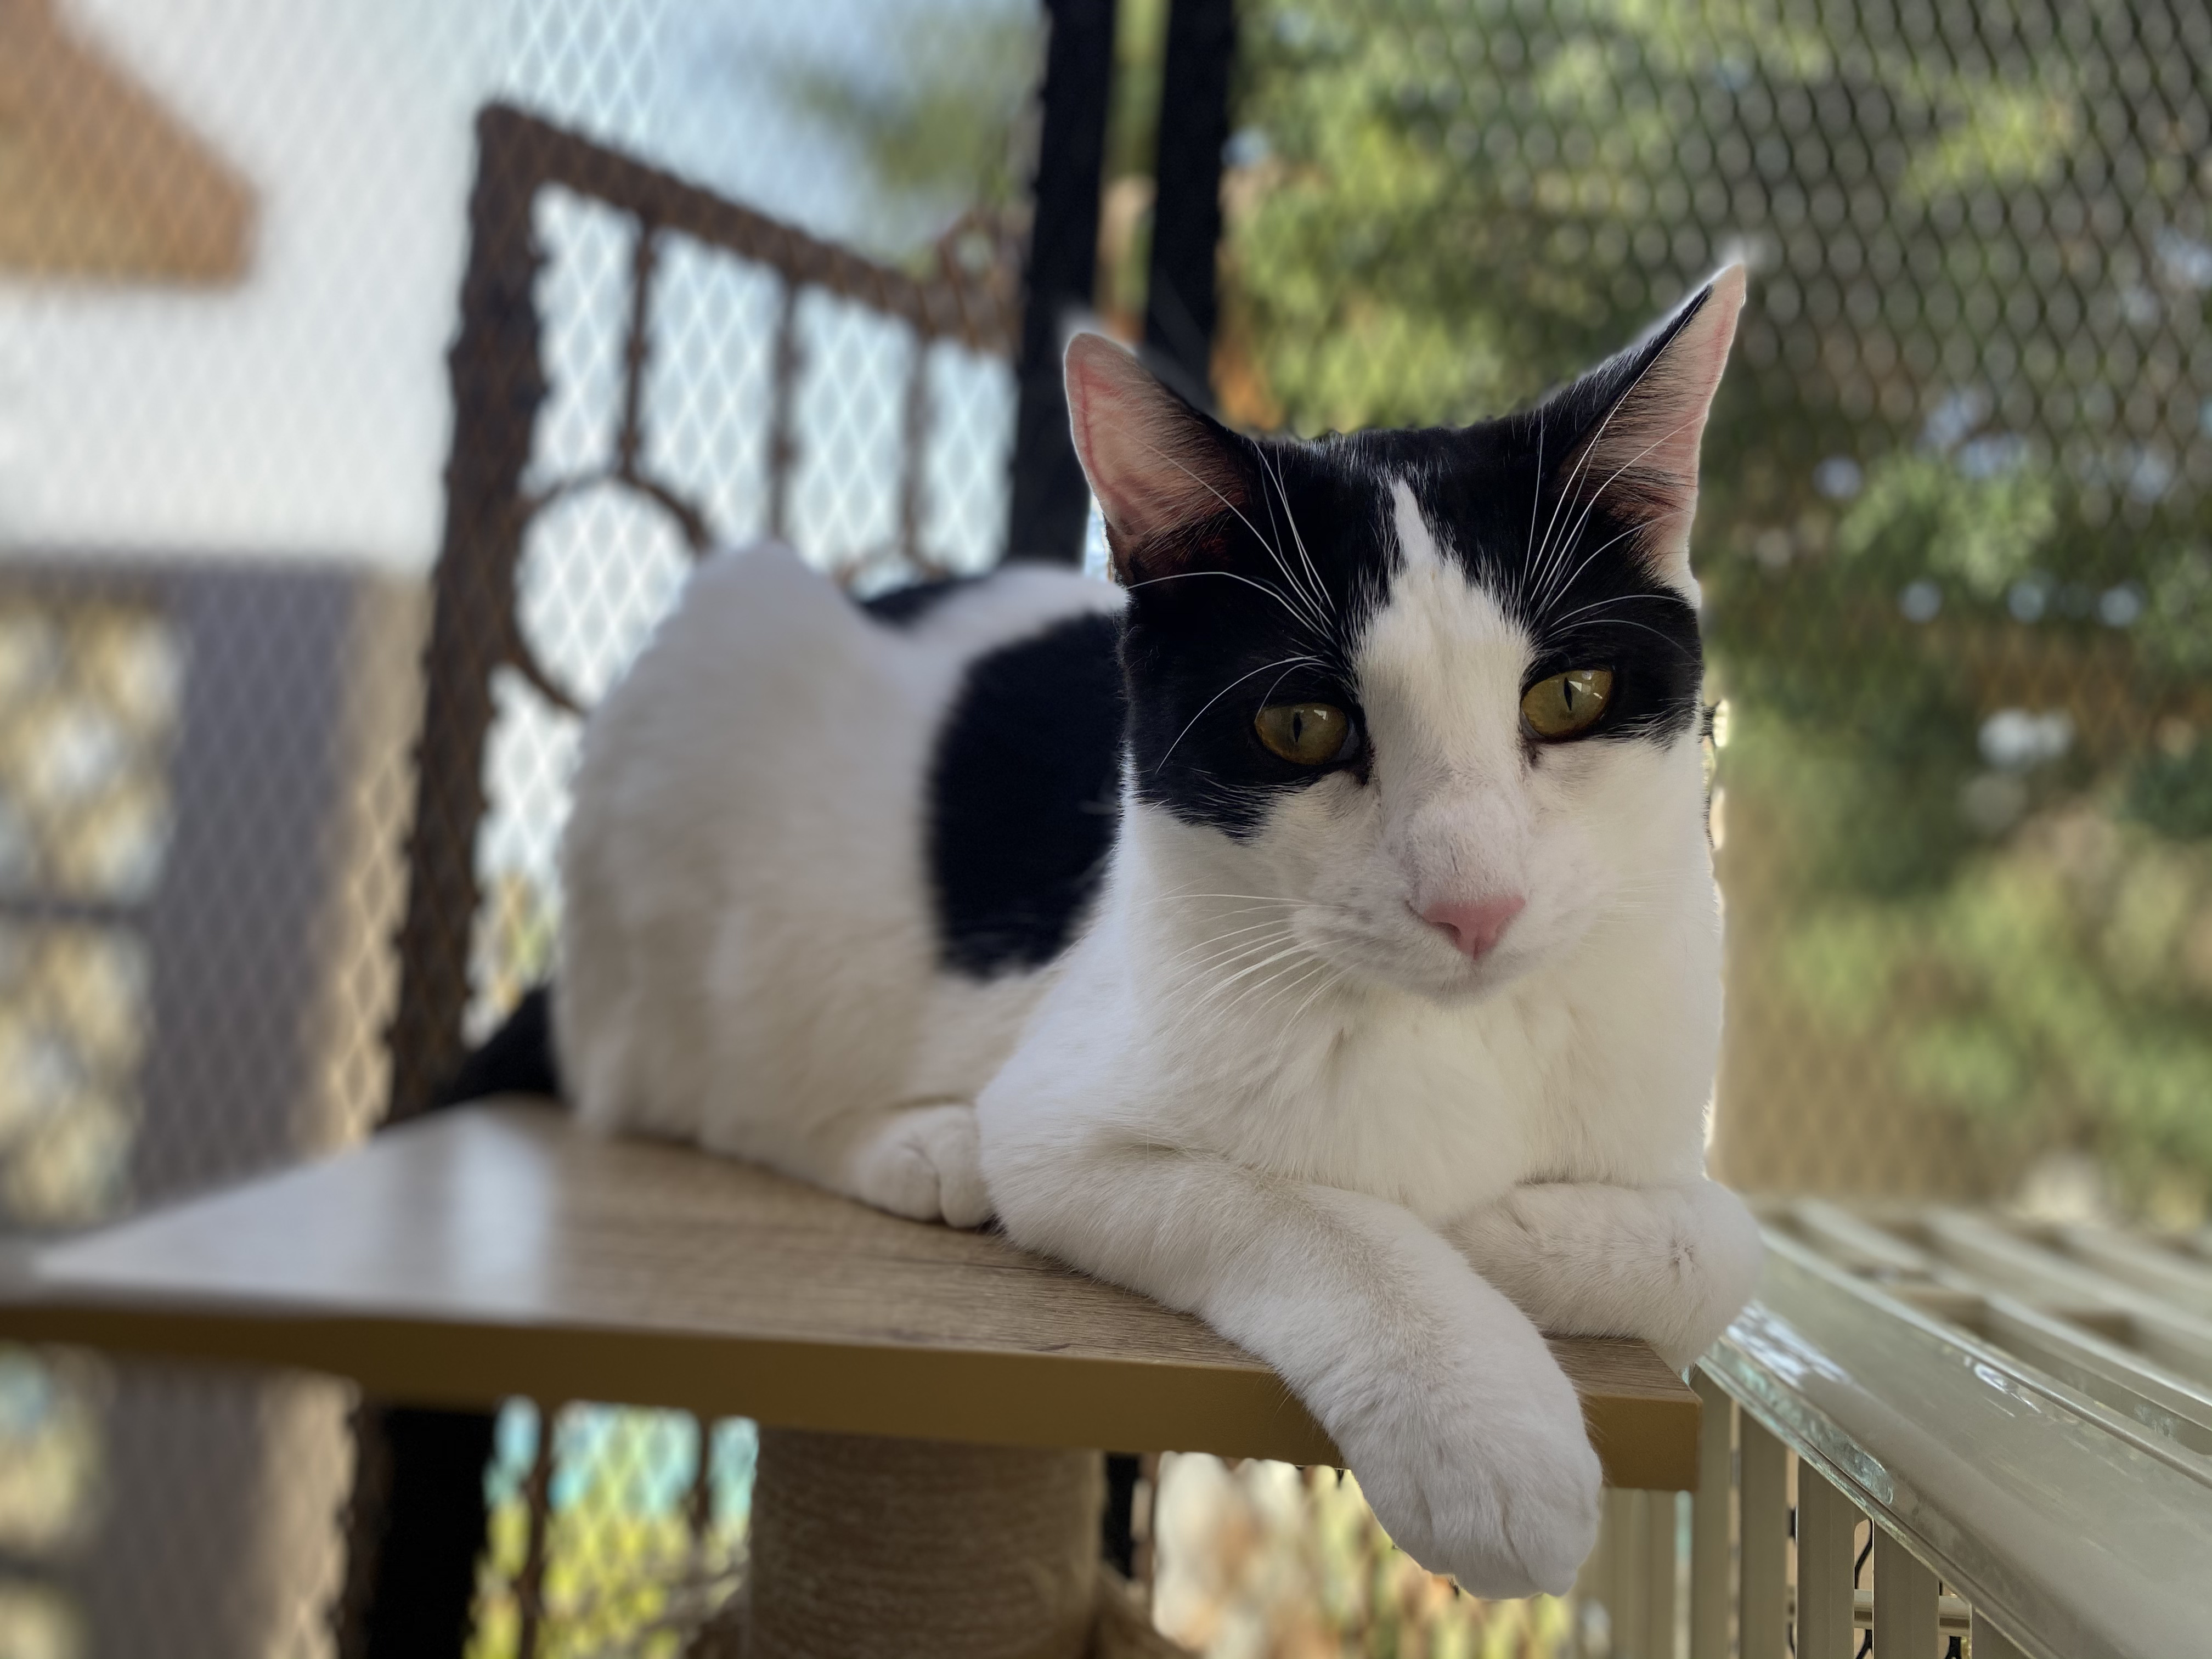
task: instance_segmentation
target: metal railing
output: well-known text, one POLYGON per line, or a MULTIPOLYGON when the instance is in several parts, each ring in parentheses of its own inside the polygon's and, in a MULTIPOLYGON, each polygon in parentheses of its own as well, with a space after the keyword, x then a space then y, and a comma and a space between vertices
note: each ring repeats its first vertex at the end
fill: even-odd
POLYGON ((1947 1654, 2000 1659, 2175 1659, 2212 1651, 2203 1577, 2212 1552, 2212 1264, 2198 1240, 2164 1243, 2092 1224, 2039 1227, 1955 1209, 1853 1210, 1805 1200, 1768 1212, 1769 1260, 1754 1303, 1706 1357, 1697 1381, 1708 1408, 1697 1494, 1609 1493, 1606 1536, 1578 1586, 1580 1652, 1616 1659, 1922 1659, 1947 1654))

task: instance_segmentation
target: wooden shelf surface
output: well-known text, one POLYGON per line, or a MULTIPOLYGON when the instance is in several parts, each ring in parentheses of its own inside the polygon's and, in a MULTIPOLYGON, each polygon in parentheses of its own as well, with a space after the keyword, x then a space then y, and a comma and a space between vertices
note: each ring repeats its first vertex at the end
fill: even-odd
MULTIPOLYGON (((37 1251, 0 1294, 0 1337, 335 1373, 383 1396, 428 1404, 487 1404, 514 1395, 678 1407, 796 1427, 1006 1444, 1197 1450, 1316 1464, 1340 1461, 1328 1437, 1267 1367, 1188 1316, 981 1235, 900 1220, 744 1164, 665 1145, 590 1138, 543 1104, 485 1103, 423 1119, 349 1152, 37 1251)), ((1553 1349, 1577 1389, 1612 1484, 1683 1490, 1695 1486, 1698 1398, 1639 1342, 1554 1338, 1553 1349)))

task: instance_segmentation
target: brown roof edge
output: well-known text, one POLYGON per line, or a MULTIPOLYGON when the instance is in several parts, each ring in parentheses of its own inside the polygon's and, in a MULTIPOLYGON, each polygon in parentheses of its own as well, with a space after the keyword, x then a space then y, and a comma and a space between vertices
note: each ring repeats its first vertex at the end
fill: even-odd
POLYGON ((226 286, 241 281, 251 268, 258 198, 246 178, 136 80, 56 18, 51 0, 0 0, 0 272, 41 277, 226 286))

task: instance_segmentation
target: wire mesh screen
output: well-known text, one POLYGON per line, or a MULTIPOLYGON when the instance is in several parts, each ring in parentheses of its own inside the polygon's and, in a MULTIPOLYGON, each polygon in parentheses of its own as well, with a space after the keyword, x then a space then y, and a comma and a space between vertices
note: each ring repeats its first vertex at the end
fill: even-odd
MULTIPOLYGON (((557 841, 577 718, 622 671, 702 545, 776 532, 860 589, 1000 557, 1012 404, 1008 350, 1042 20, 1018 0, 283 4, 269 0, 0 0, 0 1216, 13 1231, 74 1225, 336 1146, 426 1098, 441 1070, 550 963, 557 841), (519 172, 482 173, 474 118, 494 100, 545 120, 505 118, 519 172), (428 568, 444 547, 428 737, 416 766, 428 568)), ((1708 445, 1697 548, 1712 658, 1715 835, 1729 908, 1729 1030, 1713 1158, 1745 1187, 2008 1195, 2201 1223, 2212 1174, 2212 346, 2206 8, 1596 0, 1244 0, 1213 381, 1229 419, 1297 430, 1472 418, 1519 403, 1628 339, 1723 257, 1751 262, 1753 297, 1708 445)), ((36 1655, 325 1652, 352 1455, 337 1389, 15 1352, 0 1357, 0 1650, 36 1655)), ((750 1468, 746 1426, 586 1406, 501 1415, 477 1653, 678 1651, 733 1583, 750 1468)), ((1381 1546, 1350 1488, 1187 1460, 1151 1546, 1176 1633, 1212 1653, 1556 1651, 1565 1611, 1468 1607, 1381 1546)), ((1123 0, 1096 301, 1116 323, 1141 314, 1164 3, 1123 0)))
POLYGON ((686 1414, 573 1405, 555 1414, 549 1442, 543 1412, 516 1401, 501 1414, 498 1450, 489 1477, 493 1525, 471 1655, 687 1654, 711 1659, 725 1637, 726 1612, 742 1578, 744 1530, 757 1445, 751 1424, 734 1419, 705 1429, 686 1414))
POLYGON ((2212 863, 2205 611, 2212 453, 2212 264, 2205 62, 2212 26, 2201 5, 1363 3, 1249 4, 1226 261, 1232 322, 1218 376, 1237 416, 1304 428, 1462 419, 1515 404, 1630 337, 1723 258, 1750 261, 1753 294, 1706 449, 1696 549, 1713 662, 1716 826, 1729 925, 1729 1032, 1714 1151, 1722 1174, 1744 1187, 2007 1194, 2041 1153, 2094 1158, 2115 1202, 2198 1218, 2212 1171, 2212 863))

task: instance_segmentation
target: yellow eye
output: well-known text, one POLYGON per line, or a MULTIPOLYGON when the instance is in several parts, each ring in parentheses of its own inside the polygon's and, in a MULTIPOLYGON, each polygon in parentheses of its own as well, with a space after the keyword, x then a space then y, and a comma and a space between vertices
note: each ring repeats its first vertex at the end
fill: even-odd
POLYGON ((1261 741, 1274 754, 1296 764, 1316 767, 1348 757, 1352 751, 1353 727, 1349 715, 1342 708, 1323 703, 1305 702, 1268 706, 1261 710, 1254 724, 1261 741))
POLYGON ((1607 708, 1615 677, 1610 669, 1586 668, 1568 671, 1539 682, 1525 691, 1520 706, 1528 727, 1540 738, 1559 738, 1576 735, 1591 726, 1607 708))

